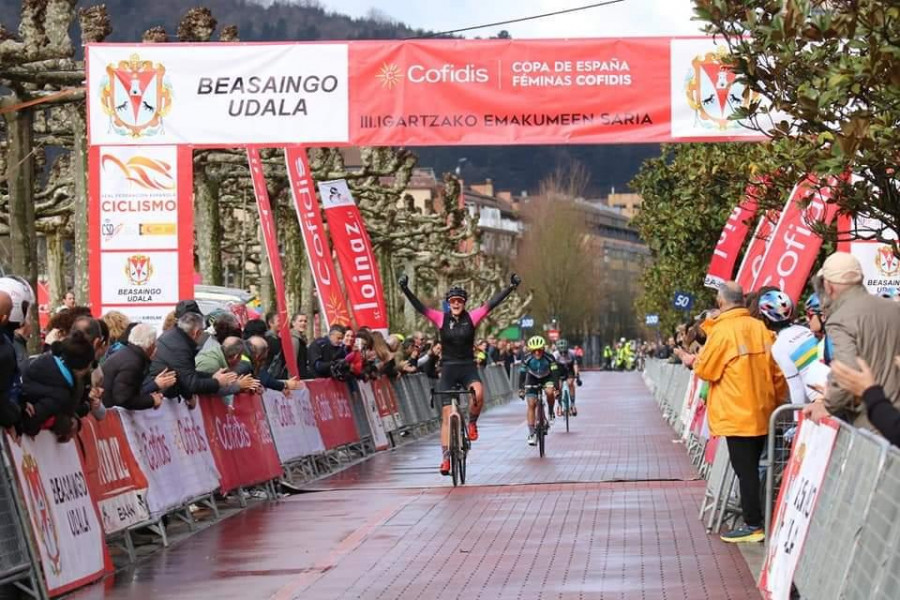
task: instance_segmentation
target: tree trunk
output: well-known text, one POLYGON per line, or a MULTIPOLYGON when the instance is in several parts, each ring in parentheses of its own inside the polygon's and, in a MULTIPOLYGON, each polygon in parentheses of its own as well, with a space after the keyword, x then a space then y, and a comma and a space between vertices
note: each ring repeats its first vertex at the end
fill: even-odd
POLYGON ((202 168, 195 172, 195 221, 196 243, 200 274, 205 285, 222 285, 223 277, 221 243, 222 231, 219 213, 220 209, 218 195, 218 183, 211 179, 202 168))
POLYGON ((285 254, 283 262, 284 276, 288 310, 291 316, 300 309, 303 285, 303 271, 306 265, 306 258, 304 254, 302 235, 296 213, 291 209, 276 211, 280 216, 276 223, 278 238, 282 245, 285 254))
POLYGON ((54 307, 59 306, 66 292, 64 240, 63 232, 61 229, 54 232, 46 237, 47 247, 47 264, 49 295, 49 307, 52 312, 54 307))
POLYGON ((72 123, 73 137, 73 146, 71 166, 74 183, 73 212, 74 252, 74 290, 76 301, 80 304, 87 305, 89 301, 90 284, 89 277, 88 205, 87 161, 88 155, 85 120, 80 104, 69 104, 67 110, 72 123))
POLYGON ((259 278, 260 298, 263 309, 267 312, 272 311, 276 309, 274 284, 266 246, 263 237, 262 226, 258 230, 258 237, 260 245, 259 278))
POLYGON ((300 307, 300 311, 308 317, 307 335, 310 340, 318 333, 314 330, 314 318, 316 310, 316 289, 312 271, 309 266, 307 257, 305 255, 300 267, 303 280, 302 287, 302 293, 300 307))

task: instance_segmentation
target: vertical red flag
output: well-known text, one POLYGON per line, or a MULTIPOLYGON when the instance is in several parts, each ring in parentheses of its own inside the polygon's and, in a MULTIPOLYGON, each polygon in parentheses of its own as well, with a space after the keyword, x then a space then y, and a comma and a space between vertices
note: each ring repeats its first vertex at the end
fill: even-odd
POLYGON ((752 184, 747 187, 744 198, 732 211, 724 227, 714 250, 704 285, 716 289, 730 279, 733 274, 738 255, 749 230, 749 223, 754 216, 757 208, 757 185, 752 184))
POLYGON ((332 239, 342 273, 352 312, 358 325, 387 333, 388 326, 382 282, 369 237, 359 210, 349 190, 345 180, 319 182, 319 190, 332 239))
POLYGON ((262 232, 275 287, 276 295, 277 312, 279 317, 279 335, 281 340, 283 357, 291 377, 298 377, 299 373, 292 339, 290 333, 290 326, 287 310, 283 271, 277 239, 276 230, 260 156, 257 148, 248 148, 247 152, 252 179, 260 220, 260 227, 262 232))
POLYGON ((286 147, 285 152, 287 168, 295 207, 303 236, 306 253, 314 279, 321 308, 327 326, 334 324, 351 325, 351 314, 348 309, 344 295, 337 278, 337 273, 330 255, 329 246, 319 208, 313 180, 309 167, 305 147, 286 147))
POLYGON ((780 211, 774 210, 768 210, 760 217, 757 227, 745 253, 735 279, 740 286, 747 292, 751 289, 762 265, 762 261, 773 237, 772 235, 781 215, 780 211))
POLYGON ((752 289, 757 290, 765 286, 774 285, 786 293, 797 304, 822 244, 822 239, 811 230, 815 223, 830 224, 837 212, 837 204, 831 201, 836 178, 821 180, 816 175, 807 175, 793 190, 782 212, 752 289))

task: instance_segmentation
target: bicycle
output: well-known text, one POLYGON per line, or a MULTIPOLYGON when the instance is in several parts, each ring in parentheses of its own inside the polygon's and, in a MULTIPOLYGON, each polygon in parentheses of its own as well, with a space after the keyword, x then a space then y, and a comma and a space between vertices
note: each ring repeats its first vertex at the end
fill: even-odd
MULTIPOLYGON (((474 395, 474 391, 470 389, 465 390, 458 387, 452 390, 444 391, 432 390, 432 408, 434 404, 434 396, 449 397, 449 404, 451 411, 449 418, 449 444, 451 471, 451 476, 454 487, 465 484, 466 478, 466 462, 467 454, 470 448, 470 442, 467 435, 465 419, 460 408, 460 395, 474 395)), ((442 399, 441 407, 446 406, 447 401, 442 399)))
POLYGON ((570 426, 569 422, 571 401, 571 398, 567 380, 561 383, 560 405, 565 418, 566 433, 570 431, 570 426))
MULTIPOLYGON (((537 437, 540 457, 545 457, 545 438, 549 430, 549 426, 544 407, 544 385, 527 385, 523 387, 526 391, 531 390, 536 390, 537 394, 535 398, 536 404, 536 412, 535 433, 537 437)), ((526 398, 528 397, 526 392, 526 398)))

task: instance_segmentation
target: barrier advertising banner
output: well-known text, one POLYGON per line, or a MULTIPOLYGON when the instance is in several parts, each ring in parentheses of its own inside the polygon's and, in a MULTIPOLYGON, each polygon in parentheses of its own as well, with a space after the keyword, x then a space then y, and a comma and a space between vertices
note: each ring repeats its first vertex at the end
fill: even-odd
POLYGON ((817 424, 807 419, 802 419, 792 447, 790 460, 785 469, 773 519, 770 528, 766 560, 760 576, 759 586, 769 600, 788 600, 791 596, 791 583, 803 548, 813 512, 814 512, 839 429, 839 424, 830 417, 817 424))
POLYGON ((317 424, 326 450, 330 450, 345 445, 359 441, 359 437, 351 408, 349 391, 345 383, 331 379, 316 379, 305 382, 310 392, 310 399, 317 424))
POLYGON ((89 150, 89 242, 90 300, 96 315, 113 309, 124 313, 133 321, 151 324, 160 328, 165 317, 179 300, 193 297, 193 262, 192 153, 190 148, 170 146, 94 147, 89 150))
POLYGON ((837 212, 837 204, 830 201, 835 183, 833 177, 822 181, 813 175, 808 175, 793 190, 781 214, 780 220, 774 231, 752 290, 757 290, 765 286, 773 285, 784 291, 797 305, 823 240, 812 229, 813 224, 830 224, 837 212))
POLYGON ((302 457, 324 453, 325 447, 318 429, 314 412, 310 400, 310 394, 308 389, 293 390, 288 398, 283 393, 272 390, 266 390, 263 395, 263 399, 266 415, 281 464, 286 464, 302 457))
MULTIPOLYGON (((290 330, 290 318, 288 314, 283 271, 277 237, 275 223, 265 179, 262 162, 258 150, 254 148, 248 148, 247 153, 255 197, 260 221, 260 225, 276 293, 276 300, 279 328, 279 334, 283 350, 294 348, 290 330)), ((300 377, 295 352, 284 352, 282 356, 291 377, 300 377)))
POLYGON ((200 397, 200 404, 210 448, 220 475, 220 486, 223 493, 237 488, 267 481, 278 477, 283 473, 275 445, 264 411, 261 397, 256 394, 243 393, 235 396, 233 410, 229 410, 219 396, 200 397))
MULTIPOLYGON (((862 240, 844 241, 838 244, 838 249, 853 254, 860 261, 864 276, 863 283, 869 292, 876 295, 895 296, 900 295, 900 260, 894 255, 892 244, 876 241, 878 240, 862 240)), ((877 232, 882 232, 886 239, 896 244, 897 233, 889 229, 885 231, 883 223, 877 219, 858 216, 854 218, 843 215, 839 217, 839 230, 845 232, 851 231, 863 236, 872 236, 877 232)))
POLYGON ((679 141, 763 140, 765 135, 730 118, 738 108, 763 99, 743 85, 723 60, 727 49, 710 37, 552 40, 424 40, 317 43, 88 44, 86 49, 89 144, 190 144, 225 147, 305 144, 374 146, 644 143, 679 141))
POLYGON ((394 431, 404 426, 404 422, 399 407, 397 396, 394 388, 389 379, 382 377, 372 381, 373 389, 378 407, 387 431, 394 431))
POLYGON ((389 443, 385 431, 385 426, 382 420, 376 400, 372 384, 369 382, 359 381, 358 385, 363 403, 375 446, 378 451, 388 449, 389 443))
POLYGON ((387 335, 388 327, 383 288, 380 275, 365 224, 345 180, 319 182, 318 186, 331 236, 343 276, 344 285, 347 292, 351 312, 358 326, 365 326, 387 335))
POLYGON ((716 289, 732 278, 736 261, 748 233, 750 222, 755 215, 757 208, 757 188, 753 184, 747 187, 744 199, 732 210, 715 247, 704 285, 716 289))
POLYGON ((219 487, 219 476, 204 429, 200 405, 190 411, 183 402, 166 399, 157 410, 123 411, 120 416, 131 448, 136 449, 138 462, 149 483, 147 501, 151 516, 155 517, 165 513, 187 501, 212 492, 219 487))
POLYGON ((331 255, 330 247, 316 196, 315 186, 309 166, 305 148, 285 148, 285 155, 293 199, 303 237, 305 247, 321 308, 328 326, 335 324, 351 325, 351 318, 331 255))
POLYGON ((775 228, 780 219, 781 211, 769 210, 760 217, 756 229, 743 257, 742 261, 735 279, 745 291, 749 291, 758 275, 764 258, 772 239, 775 228))
POLYGON ((100 578, 111 566, 106 549, 104 536, 89 489, 75 441, 59 444, 54 435, 44 430, 37 437, 22 436, 18 442, 7 436, 8 444, 40 557, 43 575, 50 596, 56 596, 100 578))
POLYGON ((104 531, 107 535, 148 520, 150 515, 146 500, 148 483, 128 442, 122 422, 120 409, 110 409, 103 420, 98 421, 92 417, 82 418, 82 428, 79 435, 85 474, 92 493, 96 500, 104 531))

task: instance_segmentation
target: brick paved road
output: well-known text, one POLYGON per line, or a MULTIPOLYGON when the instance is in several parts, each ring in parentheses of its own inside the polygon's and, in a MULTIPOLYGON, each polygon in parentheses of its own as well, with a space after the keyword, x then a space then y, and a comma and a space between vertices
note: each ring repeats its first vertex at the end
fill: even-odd
POLYGON ((648 599, 759 599, 752 577, 737 549, 706 535, 696 516, 704 488, 636 374, 588 374, 578 396, 581 413, 567 435, 559 425, 549 434, 545 459, 525 444, 524 407, 519 400, 485 414, 480 422, 481 437, 470 456, 468 487, 454 489, 437 472, 436 438, 422 439, 309 486, 313 492, 247 510, 144 562, 107 583, 81 592, 78 598, 259 599, 506 599, 550 598, 615 600, 648 599))

